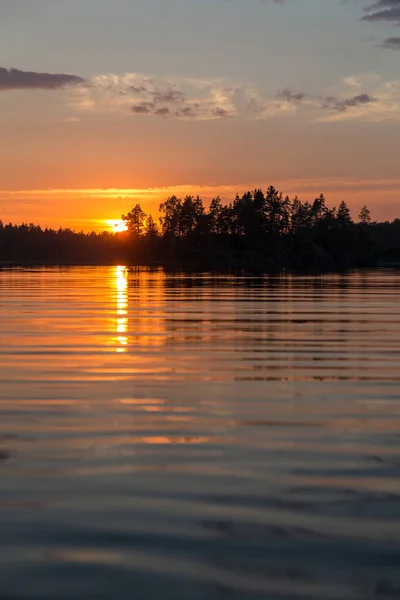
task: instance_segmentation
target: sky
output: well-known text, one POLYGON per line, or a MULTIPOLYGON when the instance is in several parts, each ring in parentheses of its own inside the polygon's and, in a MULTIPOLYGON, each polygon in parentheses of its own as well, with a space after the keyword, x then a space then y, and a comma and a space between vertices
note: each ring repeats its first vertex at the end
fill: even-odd
POLYGON ((138 202, 147 213, 157 214, 158 204, 171 195, 199 194, 207 201, 218 194, 227 202, 249 189, 273 185, 285 194, 309 201, 323 192, 330 207, 345 199, 355 215, 367 203, 375 220, 400 217, 400 0, 113 0, 0 0, 0 218, 5 222, 33 222, 43 226, 66 227, 87 231, 105 229, 138 202))

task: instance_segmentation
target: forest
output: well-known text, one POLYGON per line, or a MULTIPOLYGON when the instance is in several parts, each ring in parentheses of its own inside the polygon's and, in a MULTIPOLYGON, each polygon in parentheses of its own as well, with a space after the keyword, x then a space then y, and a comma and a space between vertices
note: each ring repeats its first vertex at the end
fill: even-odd
POLYGON ((227 204, 216 196, 207 207, 199 196, 169 197, 159 207, 159 223, 138 204, 127 214, 122 216, 128 231, 117 233, 93 233, 75 232, 69 229, 45 229, 33 224, 16 225, 0 223, 0 265, 21 265, 112 264, 121 263, 132 265, 163 266, 168 268, 219 269, 243 269, 267 271, 282 270, 324 271, 373 266, 400 265, 400 218, 390 222, 374 222, 367 206, 363 207, 355 220, 344 200, 338 207, 329 208, 322 194, 312 202, 302 201, 296 196, 292 200, 271 186, 265 192, 260 189, 247 192, 227 204))

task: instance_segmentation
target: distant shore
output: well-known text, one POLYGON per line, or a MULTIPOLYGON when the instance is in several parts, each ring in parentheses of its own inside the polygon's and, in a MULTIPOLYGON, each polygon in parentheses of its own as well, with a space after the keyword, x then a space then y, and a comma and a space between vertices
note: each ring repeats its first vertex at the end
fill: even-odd
POLYGON ((332 265, 324 268, 305 268, 284 267, 272 264, 263 264, 253 261, 247 262, 233 260, 226 263, 220 262, 214 265, 209 263, 203 264, 183 262, 154 262, 148 263, 144 262, 132 263, 125 261, 104 261, 100 262, 90 261, 0 261, 0 270, 19 269, 56 268, 91 267, 116 267, 122 264, 127 268, 137 268, 160 269, 168 271, 203 272, 247 272, 263 274, 276 274, 283 273, 300 274, 307 273, 311 274, 340 273, 353 270, 400 269, 400 260, 394 261, 376 261, 372 264, 339 266, 332 265))
POLYGON ((217 196, 206 208, 200 196, 187 196, 183 199, 172 196, 160 205, 158 223, 137 204, 128 214, 121 216, 121 223, 127 227, 125 232, 77 233, 68 229, 45 229, 33 224, 17 225, 0 223, 0 267, 68 266, 133 265, 148 267, 162 267, 167 270, 222 271, 243 270, 262 273, 297 272, 342 272, 350 269, 367 268, 400 267, 400 219, 384 223, 373 222, 368 208, 364 205, 355 221, 348 206, 343 200, 338 207, 328 208, 323 193, 311 203, 300 201, 297 196, 291 199, 271 186, 266 191, 255 189, 235 198, 227 205, 217 196))

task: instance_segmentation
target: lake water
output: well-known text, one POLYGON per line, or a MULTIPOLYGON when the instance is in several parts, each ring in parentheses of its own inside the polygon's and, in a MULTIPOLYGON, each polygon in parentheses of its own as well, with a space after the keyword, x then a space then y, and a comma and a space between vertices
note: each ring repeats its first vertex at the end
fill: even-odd
POLYGON ((289 600, 400 599, 400 271, 380 271, 321 276, 247 277, 171 274, 143 269, 129 272, 122 267, 0 270, 0 600, 86 600, 90 599, 211 600, 222 598, 289 600))

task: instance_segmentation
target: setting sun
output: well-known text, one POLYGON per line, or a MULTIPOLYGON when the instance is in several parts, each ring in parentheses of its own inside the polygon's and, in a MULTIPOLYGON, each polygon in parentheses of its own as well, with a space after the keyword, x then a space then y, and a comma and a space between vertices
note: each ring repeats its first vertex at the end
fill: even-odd
POLYGON ((106 220, 105 222, 111 230, 115 233, 125 232, 128 229, 126 223, 122 220, 106 220))

